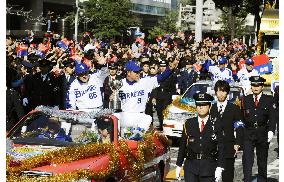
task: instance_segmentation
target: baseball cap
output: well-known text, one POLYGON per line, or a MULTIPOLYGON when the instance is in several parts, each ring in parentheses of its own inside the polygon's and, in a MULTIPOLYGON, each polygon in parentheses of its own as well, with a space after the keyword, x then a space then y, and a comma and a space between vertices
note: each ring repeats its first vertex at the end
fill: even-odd
POLYGON ((78 63, 77 65, 76 63, 75 69, 75 73, 78 74, 79 74, 89 71, 89 69, 87 65, 83 63, 78 63))
POLYGON ((128 61, 125 66, 126 66, 126 71, 132 71, 136 72, 137 71, 141 71, 141 67, 139 66, 137 62, 133 61, 128 61))
POLYGON ((226 64, 227 62, 227 58, 225 57, 221 57, 218 61, 219 64, 226 64))
POLYGON ((213 100, 214 100, 213 96, 210 95, 206 93, 196 93, 193 95, 194 101, 195 99, 196 106, 209 105, 210 105, 213 100))
POLYGON ((254 65, 254 63, 253 59, 249 58, 250 59, 246 59, 245 64, 248 65, 254 65))

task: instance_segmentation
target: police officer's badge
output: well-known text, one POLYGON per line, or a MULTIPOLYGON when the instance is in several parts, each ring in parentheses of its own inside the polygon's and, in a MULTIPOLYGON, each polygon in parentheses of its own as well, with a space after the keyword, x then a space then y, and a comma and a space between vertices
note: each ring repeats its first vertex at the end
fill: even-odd
POLYGON ((204 99, 205 95, 204 97, 204 94, 199 94, 199 99, 204 99))

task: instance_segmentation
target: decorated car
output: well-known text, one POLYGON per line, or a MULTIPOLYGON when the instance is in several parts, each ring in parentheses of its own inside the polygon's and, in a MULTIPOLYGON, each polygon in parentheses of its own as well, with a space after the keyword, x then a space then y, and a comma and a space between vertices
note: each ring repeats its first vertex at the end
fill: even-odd
MULTIPOLYGON (((177 138, 181 137, 184 123, 188 119, 197 116, 197 113, 193 96, 196 93, 201 92, 211 94, 215 99, 213 102, 216 102, 216 100, 214 89, 213 82, 209 80, 202 80, 193 84, 185 91, 183 95, 175 95, 172 102, 163 112, 164 117, 163 128, 164 134, 170 137, 177 138)), ((231 85, 230 93, 228 95, 228 101, 236 104, 241 107, 242 99, 244 95, 244 89, 236 83, 231 85)))
POLYGON ((40 106, 23 117, 7 134, 6 164, 7 174, 7 181, 15 182, 20 181, 60 181, 148 181, 161 181, 169 170, 169 161, 170 159, 168 141, 165 135, 154 130, 145 131, 140 128, 120 128, 118 120, 113 114, 111 110, 105 109, 95 112, 67 111, 57 110, 53 108, 40 106), (124 132, 123 136, 120 135, 122 129, 124 132))

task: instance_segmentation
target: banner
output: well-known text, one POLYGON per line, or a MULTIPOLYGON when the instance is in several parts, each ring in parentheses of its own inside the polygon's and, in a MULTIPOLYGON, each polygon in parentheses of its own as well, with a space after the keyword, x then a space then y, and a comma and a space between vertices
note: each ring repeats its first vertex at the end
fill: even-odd
POLYGON ((254 69, 256 69, 259 73, 261 75, 263 74, 267 74, 272 73, 273 69, 272 63, 270 61, 268 64, 258 65, 260 66, 255 66, 254 69))

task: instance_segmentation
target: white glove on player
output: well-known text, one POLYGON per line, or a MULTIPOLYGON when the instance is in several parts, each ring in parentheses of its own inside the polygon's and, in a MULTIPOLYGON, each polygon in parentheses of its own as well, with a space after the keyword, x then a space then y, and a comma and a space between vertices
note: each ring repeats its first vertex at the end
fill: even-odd
POLYGON ((178 166, 176 168, 176 176, 177 180, 181 180, 180 175, 181 168, 182 167, 178 166))

